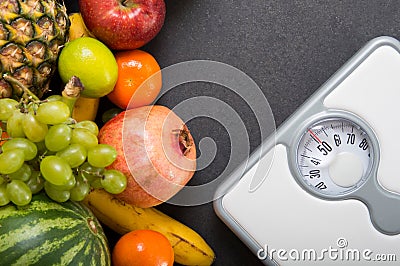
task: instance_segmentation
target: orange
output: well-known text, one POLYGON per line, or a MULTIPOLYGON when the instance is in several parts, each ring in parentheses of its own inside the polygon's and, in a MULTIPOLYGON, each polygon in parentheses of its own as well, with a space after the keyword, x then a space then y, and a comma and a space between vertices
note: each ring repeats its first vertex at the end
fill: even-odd
POLYGON ((151 230, 135 230, 123 235, 117 242, 113 250, 112 257, 112 262, 113 266, 145 266, 172 266, 174 262, 174 253, 171 245, 168 239, 161 233, 151 230))
POLYGON ((116 84, 113 91, 107 95, 110 101, 122 109, 129 109, 151 104, 157 97, 161 89, 162 83, 161 73, 159 64, 153 56, 147 52, 140 50, 129 50, 127 51, 120 51, 115 53, 115 57, 118 65, 118 76, 116 84))

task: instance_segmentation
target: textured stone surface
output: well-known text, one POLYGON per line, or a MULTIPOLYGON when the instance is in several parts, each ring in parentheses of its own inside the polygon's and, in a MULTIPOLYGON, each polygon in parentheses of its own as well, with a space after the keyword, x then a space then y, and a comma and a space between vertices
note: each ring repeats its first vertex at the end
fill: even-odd
MULTIPOLYGON (((216 0, 167 0, 167 15, 164 26, 159 35, 143 48, 153 54, 162 67, 189 60, 204 59, 219 61, 233 66, 249 75, 259 86, 267 98, 274 114, 276 125, 280 124, 361 47, 372 38, 383 35, 400 38, 400 1, 313 1, 309 0, 279 1, 255 0, 250 1, 216 0)), ((258 261, 215 215, 211 203, 195 207, 181 207, 164 204, 159 208, 195 229, 207 240, 216 252, 217 258, 215 265, 258 265, 258 261)), ((160 99, 160 103, 172 107, 191 97, 205 95, 223 100, 236 110, 244 120, 250 134, 250 150, 254 150, 260 142, 257 120, 252 117, 250 109, 235 95, 225 88, 214 84, 202 83, 192 83, 179 86, 160 99)), ((229 136, 222 126, 216 122, 202 118, 190 122, 189 126, 196 140, 206 137, 212 137, 217 145, 217 154, 212 164, 203 170, 196 173, 194 182, 216 178, 224 170, 230 155, 229 136)), ((76 0, 67 3, 73 11, 77 9, 76 0)), ((108 106, 106 101, 102 106, 108 106)))

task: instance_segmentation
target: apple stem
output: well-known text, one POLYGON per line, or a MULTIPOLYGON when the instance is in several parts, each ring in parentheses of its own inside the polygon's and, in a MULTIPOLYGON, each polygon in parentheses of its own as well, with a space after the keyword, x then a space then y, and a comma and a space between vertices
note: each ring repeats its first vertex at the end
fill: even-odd
POLYGON ((130 0, 122 0, 121 3, 124 7, 132 7, 136 5, 136 3, 134 1, 130 0))

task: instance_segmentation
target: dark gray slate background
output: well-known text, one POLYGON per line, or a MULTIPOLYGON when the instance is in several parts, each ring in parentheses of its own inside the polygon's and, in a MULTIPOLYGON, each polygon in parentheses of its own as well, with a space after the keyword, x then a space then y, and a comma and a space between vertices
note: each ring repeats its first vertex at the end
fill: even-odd
MULTIPOLYGON (((400 1, 391 0, 371 1, 313 1, 309 0, 279 1, 253 0, 249 1, 215 0, 166 0, 167 14, 164 26, 159 35, 142 49, 151 52, 162 67, 189 60, 206 59, 223 62, 233 66, 248 74, 259 86, 267 98, 272 109, 277 126, 279 125, 364 44, 374 37, 385 35, 400 38, 400 1)), ((216 217, 211 203, 194 207, 182 207, 165 204, 158 207, 166 213, 191 227, 201 234, 216 252, 217 259, 214 265, 256 265, 261 264, 224 224, 216 217)), ((206 83, 195 83, 180 86, 160 99, 159 103, 172 107, 184 100, 199 95, 208 95, 225 101, 243 117, 250 136, 250 149, 254 150, 261 142, 257 122, 252 116, 249 108, 242 104, 238 98, 222 87, 206 83)), ((229 136, 222 126, 214 121, 200 118, 188 123, 197 143, 200 138, 211 137, 217 143, 218 149, 217 156, 210 166, 194 175, 192 183, 205 182, 213 179, 224 170, 230 155, 229 136)), ((66 1, 69 12, 78 11, 77 0, 66 1)), ((118 237, 107 230, 112 245, 118 237)), ((102 103, 103 111, 112 105, 104 99, 102 103)))

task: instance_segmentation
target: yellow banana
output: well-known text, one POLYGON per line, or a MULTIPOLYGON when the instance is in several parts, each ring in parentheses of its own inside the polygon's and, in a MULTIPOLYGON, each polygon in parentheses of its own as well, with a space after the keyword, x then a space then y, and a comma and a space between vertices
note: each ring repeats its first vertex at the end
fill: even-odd
POLYGON ((172 245, 174 252, 175 262, 184 265, 211 265, 215 258, 214 252, 200 235, 190 228, 158 210, 154 208, 138 208, 123 202, 112 195, 101 189, 93 189, 84 200, 83 203, 90 208, 96 217, 102 222, 117 233, 122 234, 135 230, 144 229, 148 229, 160 232, 166 236, 172 245))
POLYGON ((87 28, 80 13, 73 13, 69 15, 69 17, 71 24, 69 30, 69 40, 71 41, 78 38, 86 36, 95 38, 95 37, 87 28))
MULTIPOLYGON (((72 117, 77 121, 89 120, 94 121, 97 113, 100 99, 98 98, 88 98, 81 96, 77 99, 72 113, 72 117)), ((85 25, 80 13, 73 13, 69 15, 69 17, 71 23, 69 31, 69 41, 79 38, 84 37, 91 37, 96 38, 92 33, 91 34, 85 25)))
POLYGON ((76 100, 74 108, 72 112, 72 118, 73 118, 78 122, 85 120, 89 120, 94 121, 96 117, 99 105, 100 98, 89 98, 82 96, 81 96, 76 100))

